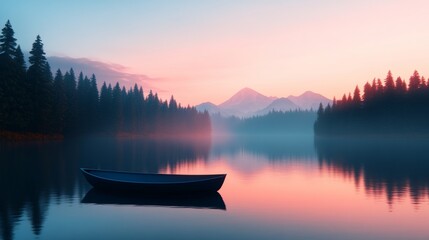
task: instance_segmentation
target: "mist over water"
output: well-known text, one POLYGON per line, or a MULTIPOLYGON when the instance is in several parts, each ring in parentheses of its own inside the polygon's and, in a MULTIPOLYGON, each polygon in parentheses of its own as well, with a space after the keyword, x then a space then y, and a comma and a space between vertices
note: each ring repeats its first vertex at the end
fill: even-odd
POLYGON ((118 238, 139 239, 143 237, 163 239, 169 238, 188 239, 262 239, 270 238, 317 239, 404 239, 420 239, 429 237, 429 232, 424 223, 429 216, 429 202, 428 151, 423 140, 351 140, 315 139, 312 135, 280 137, 255 135, 217 138, 207 138, 190 141, 87 137, 57 142, 0 144, 0 188, 0 230, 2 239, 90 239, 94 238, 113 239, 118 238), (80 174, 80 167, 146 172, 175 173, 228 173, 226 180, 218 195, 197 196, 162 198, 143 196, 108 196, 95 192, 80 174))

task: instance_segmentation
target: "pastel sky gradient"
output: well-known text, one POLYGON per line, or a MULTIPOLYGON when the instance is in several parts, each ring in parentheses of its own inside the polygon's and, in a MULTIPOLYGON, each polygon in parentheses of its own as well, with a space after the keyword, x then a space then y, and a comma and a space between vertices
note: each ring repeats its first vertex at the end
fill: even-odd
POLYGON ((312 90, 331 98, 353 90, 356 85, 360 86, 376 77, 384 78, 388 70, 407 79, 416 68, 423 75, 429 75, 429 1, 362 0, 358 1, 327 1, 306 0, 294 1, 266 0, 262 1, 242 0, 173 0, 139 1, 133 0, 47 1, 2 0, 0 10, 0 24, 4 24, 9 18, 15 31, 15 35, 24 50, 29 50, 37 34, 41 35, 47 55, 83 58, 126 66, 129 73, 147 75, 152 79, 149 85, 157 88, 164 99, 172 94, 183 104, 198 104, 209 100, 218 104, 243 87, 249 87, 269 96, 279 96, 297 95, 307 90, 312 90))

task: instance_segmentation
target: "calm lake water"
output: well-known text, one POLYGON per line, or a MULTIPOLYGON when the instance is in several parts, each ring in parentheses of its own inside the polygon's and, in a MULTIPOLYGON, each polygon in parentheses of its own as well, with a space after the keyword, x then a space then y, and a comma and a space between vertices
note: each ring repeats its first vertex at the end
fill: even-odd
POLYGON ((0 235, 2 239, 269 239, 429 239, 429 149, 425 140, 382 141, 315 141, 312 136, 281 138, 257 137, 252 138, 205 140, 190 142, 87 138, 58 142, 6 144, 0 145, 0 235), (165 173, 228 173, 226 180, 218 194, 165 198, 156 197, 138 198, 129 196, 107 195, 93 190, 80 173, 79 167, 165 173))

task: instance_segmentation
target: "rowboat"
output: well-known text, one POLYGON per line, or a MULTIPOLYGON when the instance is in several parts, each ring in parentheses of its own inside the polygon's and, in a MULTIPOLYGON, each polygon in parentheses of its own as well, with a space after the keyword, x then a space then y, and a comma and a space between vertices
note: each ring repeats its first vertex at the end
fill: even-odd
POLYGON ((104 205, 131 206, 157 207, 174 208, 210 209, 222 210, 226 210, 226 206, 221 195, 217 192, 199 192, 171 194, 141 193, 120 192, 120 193, 109 191, 105 191, 94 188, 89 190, 81 201, 81 203, 88 204, 104 205))
POLYGON ((219 190, 223 184, 226 174, 198 175, 166 174, 140 173, 134 172, 128 172, 107 170, 103 170, 84 168, 80 168, 87 181, 95 188, 107 190, 133 192, 144 192, 167 193, 196 192, 215 192, 219 190))

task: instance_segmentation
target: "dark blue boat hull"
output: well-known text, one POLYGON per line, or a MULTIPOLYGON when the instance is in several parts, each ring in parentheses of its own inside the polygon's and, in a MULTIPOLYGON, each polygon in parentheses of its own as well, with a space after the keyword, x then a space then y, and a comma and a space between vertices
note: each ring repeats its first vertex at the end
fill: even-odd
MULTIPOLYGON (((188 175, 191 177, 196 179, 194 180, 180 181, 154 182, 142 182, 113 179, 97 176, 97 172, 102 173, 119 173, 123 175, 128 174, 124 172, 120 172, 100 170, 90 169, 81 169, 83 174, 87 180, 94 188, 113 191, 142 192, 167 193, 197 192, 215 192, 219 190, 223 184, 226 174, 210 175, 188 175), (197 178, 201 176, 201 179, 197 178)), ((159 177, 160 176, 165 176, 171 178, 175 176, 181 176, 179 178, 186 175, 152 174, 142 174, 140 175, 151 175, 159 177)), ((137 173, 128 173, 130 174, 137 175, 137 173)))

